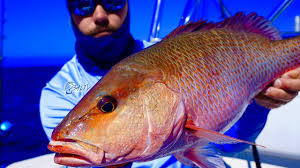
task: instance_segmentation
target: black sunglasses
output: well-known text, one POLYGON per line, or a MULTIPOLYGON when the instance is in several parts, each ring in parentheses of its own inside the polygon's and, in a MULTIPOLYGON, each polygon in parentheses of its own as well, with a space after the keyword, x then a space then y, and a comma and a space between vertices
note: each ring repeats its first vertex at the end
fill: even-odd
POLYGON ((94 11, 97 5, 98 4, 102 4, 100 5, 104 8, 103 9, 109 12, 115 12, 125 7, 126 3, 127 0, 68 0, 67 4, 70 11, 72 13, 78 16, 84 16, 93 14, 94 11))

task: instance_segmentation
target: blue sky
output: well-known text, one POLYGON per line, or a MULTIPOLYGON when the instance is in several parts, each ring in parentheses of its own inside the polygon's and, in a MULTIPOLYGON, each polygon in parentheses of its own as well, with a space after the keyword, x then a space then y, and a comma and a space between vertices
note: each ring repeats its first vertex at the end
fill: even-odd
MULTIPOLYGON (((64 0, 40 1, 35 0, 17 1, 13 1, 5 0, 5 15, 6 21, 4 27, 4 33, 5 37, 4 44, 4 66, 38 66, 61 65, 74 55, 74 38, 64 0)), ((148 40, 155 1, 153 0, 129 0, 130 4, 131 28, 131 32, 135 38, 148 40)), ((239 11, 256 12, 264 17, 268 17, 276 7, 285 0, 224 0, 223 2, 230 12, 233 14, 239 11)), ((163 37, 178 26, 179 20, 187 0, 165 0, 164 9, 162 16, 160 37, 163 37)), ((294 30, 295 15, 300 16, 300 0, 294 0, 290 5, 274 23, 273 25, 283 32, 294 30)), ((216 0, 205 0, 201 1, 201 17, 212 21, 221 19, 220 10, 216 0)))

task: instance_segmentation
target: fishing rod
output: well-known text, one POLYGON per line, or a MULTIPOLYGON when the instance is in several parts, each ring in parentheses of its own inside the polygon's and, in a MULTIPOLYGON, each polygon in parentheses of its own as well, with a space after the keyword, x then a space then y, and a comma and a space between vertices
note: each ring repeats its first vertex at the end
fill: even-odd
POLYGON ((156 0, 155 3, 153 16, 150 29, 151 29, 150 32, 149 39, 147 39, 151 42, 157 42, 161 40, 159 37, 159 33, 161 25, 162 12, 164 4, 164 0, 156 0))
POLYGON ((290 5, 293 0, 285 0, 275 9, 276 10, 272 12, 268 18, 268 21, 269 19, 271 23, 272 23, 281 15, 283 11, 285 11, 286 8, 290 5))
POLYGON ((228 9, 229 8, 226 8, 223 2, 221 1, 223 0, 216 0, 219 5, 221 8, 221 12, 224 19, 232 16, 228 9))
POLYGON ((255 145, 252 145, 252 150, 255 163, 256 164, 256 168, 261 168, 261 161, 260 160, 258 151, 255 145))

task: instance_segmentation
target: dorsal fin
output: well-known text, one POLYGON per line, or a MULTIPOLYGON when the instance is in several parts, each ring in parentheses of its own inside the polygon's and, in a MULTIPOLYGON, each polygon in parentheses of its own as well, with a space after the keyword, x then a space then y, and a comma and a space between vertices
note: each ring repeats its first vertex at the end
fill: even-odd
POLYGON ((174 37, 180 34, 185 33, 193 32, 199 30, 209 27, 210 24, 210 27, 213 27, 213 23, 207 23, 207 21, 205 20, 200 20, 196 22, 188 22, 187 24, 180 26, 175 29, 163 39, 166 39, 172 37, 174 37))
POLYGON ((220 22, 215 23, 211 22, 207 23, 207 21, 202 20, 195 22, 190 22, 182 26, 180 26, 173 31, 168 35, 165 38, 165 39, 176 36, 183 33, 187 33, 196 31, 201 30, 213 29, 226 28, 239 31, 244 31, 259 34, 271 40, 280 40, 281 38, 280 32, 275 27, 271 26, 271 23, 263 17, 259 16, 255 13, 251 13, 247 15, 246 16, 244 12, 238 12, 232 17, 226 19, 220 22))

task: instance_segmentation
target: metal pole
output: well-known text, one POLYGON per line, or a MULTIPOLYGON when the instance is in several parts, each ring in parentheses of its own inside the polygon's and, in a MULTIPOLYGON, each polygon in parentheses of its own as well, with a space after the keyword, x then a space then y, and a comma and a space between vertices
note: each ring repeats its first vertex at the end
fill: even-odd
POLYGON ((293 0, 284 0, 281 5, 277 6, 279 7, 275 9, 276 10, 272 12, 268 18, 268 21, 269 19, 271 23, 275 21, 281 14, 290 4, 293 0))
POLYGON ((224 19, 232 16, 228 9, 226 8, 222 1, 223 0, 217 0, 217 3, 220 5, 222 14, 224 18, 224 19))
POLYGON ((191 21, 195 21, 194 18, 194 14, 196 11, 199 5, 200 1, 198 0, 187 0, 184 10, 179 22, 179 26, 182 25, 183 25, 191 21))
POLYGON ((160 41, 160 38, 158 37, 160 28, 161 25, 160 25, 162 14, 163 7, 164 1, 165 0, 156 0, 154 8, 154 12, 151 25, 150 30, 151 28, 149 38, 148 40, 151 42, 155 42, 160 41))

